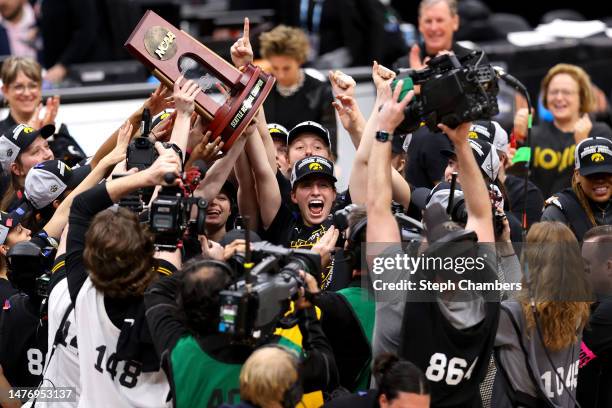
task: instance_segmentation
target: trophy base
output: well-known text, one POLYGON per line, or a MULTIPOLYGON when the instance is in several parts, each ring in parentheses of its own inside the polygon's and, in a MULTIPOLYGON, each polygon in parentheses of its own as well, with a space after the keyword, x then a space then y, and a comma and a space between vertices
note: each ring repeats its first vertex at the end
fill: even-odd
POLYGON ((212 133, 213 140, 220 136, 224 143, 222 151, 226 152, 230 149, 234 142, 249 124, 267 97, 275 82, 274 77, 262 71, 262 69, 251 64, 244 68, 240 82, 246 84, 239 94, 231 97, 228 101, 217 110, 208 128, 212 133))

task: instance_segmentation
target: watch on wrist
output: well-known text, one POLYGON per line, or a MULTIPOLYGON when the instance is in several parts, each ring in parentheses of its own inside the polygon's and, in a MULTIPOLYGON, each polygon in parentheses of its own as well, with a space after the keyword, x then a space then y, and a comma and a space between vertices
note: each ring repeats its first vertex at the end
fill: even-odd
POLYGON ((385 142, 392 141, 393 137, 393 136, 390 132, 380 130, 376 132, 375 138, 380 142, 385 142))

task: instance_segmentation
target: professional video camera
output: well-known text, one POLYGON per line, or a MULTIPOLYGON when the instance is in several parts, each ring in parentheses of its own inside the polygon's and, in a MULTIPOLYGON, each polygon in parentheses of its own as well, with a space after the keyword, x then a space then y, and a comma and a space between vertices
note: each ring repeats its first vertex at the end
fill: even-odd
POLYGON ((427 67, 421 70, 401 70, 396 80, 404 79, 404 89, 412 89, 412 84, 421 86, 420 94, 415 96, 405 109, 405 119, 398 127, 399 131, 406 133, 413 132, 424 122, 431 131, 438 132, 437 124, 442 123, 453 128, 464 122, 480 119, 487 119, 499 113, 497 101, 497 96, 499 89, 495 70, 488 64, 480 64, 484 56, 484 52, 475 51, 459 59, 453 54, 447 54, 436 56, 427 63, 427 67))
POLYGON ((30 241, 23 241, 14 245, 7 253, 8 265, 8 278, 15 288, 27 294, 32 298, 38 298, 40 301, 40 313, 41 321, 46 322, 49 291, 49 284, 51 277, 51 271, 56 251, 54 247, 46 247, 42 248, 30 241))
POLYGON ((245 266, 245 273, 243 278, 232 284, 231 288, 220 293, 220 315, 219 332, 232 335, 234 341, 247 344, 253 344, 265 339, 271 335, 277 327, 289 328, 298 323, 294 316, 285 316, 290 309, 292 300, 297 298, 299 289, 305 285, 299 274, 300 269, 315 276, 320 276, 320 256, 310 250, 290 249, 273 245, 265 241, 252 244, 252 258, 245 266), (250 270, 251 262, 257 265, 250 270))
POLYGON ((163 250, 175 250, 184 236, 186 230, 189 229, 191 234, 195 236, 205 234, 205 229, 206 211, 208 203, 203 199, 186 195, 182 189, 174 186, 163 187, 156 198, 151 204, 149 214, 149 225, 151 230, 155 235, 155 244, 158 249, 163 250), (196 211, 195 219, 191 218, 192 210, 195 205, 196 211))

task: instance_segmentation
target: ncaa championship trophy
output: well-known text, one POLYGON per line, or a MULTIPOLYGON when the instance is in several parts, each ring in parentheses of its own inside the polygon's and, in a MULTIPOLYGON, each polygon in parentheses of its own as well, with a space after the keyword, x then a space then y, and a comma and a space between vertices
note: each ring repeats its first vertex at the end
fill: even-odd
POLYGON ((151 70, 154 76, 171 89, 180 75, 195 81, 202 90, 195 98, 195 109, 207 124, 207 130, 212 132, 212 141, 219 136, 224 143, 223 151, 227 153, 235 140, 249 123, 268 95, 275 81, 273 77, 252 64, 245 66, 242 72, 231 65, 187 33, 178 29, 149 9, 144 15, 124 45, 128 51, 151 70))

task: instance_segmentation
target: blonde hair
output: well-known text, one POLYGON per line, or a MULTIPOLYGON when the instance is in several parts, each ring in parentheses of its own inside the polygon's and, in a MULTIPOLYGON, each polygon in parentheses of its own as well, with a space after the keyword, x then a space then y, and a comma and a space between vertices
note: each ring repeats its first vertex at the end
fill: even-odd
POLYGON ((292 356, 290 350, 284 350, 279 347, 272 347, 268 346, 257 350, 249 357, 241 369, 240 378, 240 394, 242 399, 251 403, 257 406, 265 406, 271 403, 275 402, 282 403, 284 394, 298 379, 297 362, 297 356, 292 356))
POLYGON ((531 304, 531 298, 535 299, 535 306, 538 316, 538 323, 541 329, 544 344, 550 351, 559 351, 577 342, 577 333, 581 332, 588 320, 590 311, 591 287, 586 275, 579 245, 575 235, 565 224, 558 222, 541 222, 533 225, 528 233, 525 253, 529 274, 529 283, 524 279, 523 290, 519 295, 529 334, 533 333, 536 328, 531 304))
POLYGON ((308 38, 304 32, 300 29, 283 25, 279 25, 269 32, 263 33, 259 36, 260 44, 260 51, 262 56, 266 59, 273 56, 286 56, 294 58, 301 65, 306 61, 308 56, 310 47, 308 38))
POLYGON ((573 78, 578 83, 580 102, 580 113, 582 114, 591 112, 596 109, 597 103, 590 77, 582 68, 575 65, 567 64, 558 64, 550 69, 542 81, 541 88, 543 104, 548 110, 547 97, 546 97, 549 84, 556 75, 561 74, 566 74, 573 78))
POLYGON ((30 58, 12 56, 3 61, 0 77, 4 85, 7 86, 14 82, 19 72, 23 72, 30 79, 40 84, 42 83, 42 70, 40 65, 34 60, 30 58))

